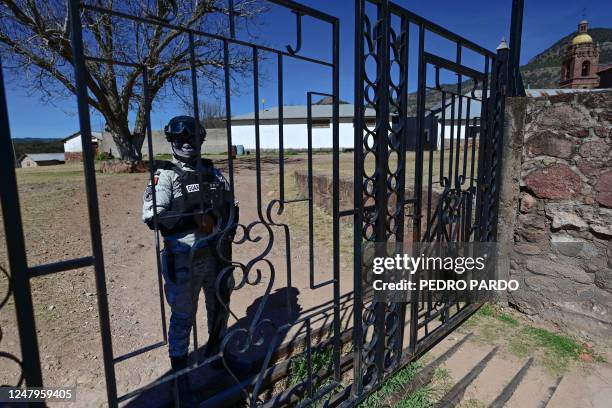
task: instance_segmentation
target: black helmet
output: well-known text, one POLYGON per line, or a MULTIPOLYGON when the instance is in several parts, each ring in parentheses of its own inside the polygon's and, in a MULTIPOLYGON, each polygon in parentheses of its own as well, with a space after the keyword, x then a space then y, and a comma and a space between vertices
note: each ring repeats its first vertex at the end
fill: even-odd
MULTIPOLYGON (((166 138, 169 142, 182 141, 195 144, 197 140, 194 138, 196 125, 196 122, 194 118, 190 116, 176 116, 171 119, 164 129, 166 138)), ((200 134, 200 144, 204 141, 206 134, 204 127, 200 124, 199 128, 200 134)))
POLYGON ((189 163, 196 159, 206 135, 206 131, 202 125, 198 126, 200 135, 199 140, 194 137, 195 135, 196 122, 194 118, 190 116, 176 116, 170 120, 164 129, 166 138, 171 144, 174 155, 178 160, 189 163))

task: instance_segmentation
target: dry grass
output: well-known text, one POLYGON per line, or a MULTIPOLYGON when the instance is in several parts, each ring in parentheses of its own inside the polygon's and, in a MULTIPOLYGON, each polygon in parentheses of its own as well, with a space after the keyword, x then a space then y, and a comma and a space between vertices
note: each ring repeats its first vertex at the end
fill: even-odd
MULTIPOLYGON (((428 176, 430 172, 430 160, 432 180, 434 184, 439 180, 441 172, 440 170, 441 158, 443 162, 442 174, 448 177, 451 164, 450 150, 445 150, 443 155, 438 151, 430 152, 426 150, 423 154, 423 162, 422 167, 423 181, 425 188, 428 184, 428 176)), ((345 153, 339 154, 339 177, 345 179, 353 179, 354 175, 354 153, 345 153)), ((332 175, 332 158, 331 154, 327 155, 319 154, 313 156, 313 172, 318 174, 332 175)), ((406 187, 414 186, 416 168, 416 152, 407 152, 404 165, 406 180, 406 187)), ((461 146, 459 154, 459 174, 464 174, 463 170, 464 162, 466 169, 465 173, 470 177, 471 171, 472 155, 471 146, 468 146, 467 161, 465 160, 463 146, 461 146)), ((369 175, 373 174, 375 169, 375 157, 371 154, 364 156, 364 172, 369 175)), ((388 167, 389 171, 394 172, 397 170, 399 156, 391 152, 389 158, 388 167)), ((452 159, 452 170, 454 175, 457 164, 457 152, 455 149, 452 159)), ((477 169, 477 160, 478 156, 476 151, 474 156, 475 160, 474 167, 474 177, 476 177, 477 169)))

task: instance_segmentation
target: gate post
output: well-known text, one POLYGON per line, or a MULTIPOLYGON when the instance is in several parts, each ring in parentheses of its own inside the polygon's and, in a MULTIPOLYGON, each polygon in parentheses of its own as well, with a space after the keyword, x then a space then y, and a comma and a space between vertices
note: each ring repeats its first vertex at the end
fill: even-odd
POLYGON ((488 163, 485 176, 487 192, 486 196, 483 221, 485 230, 481 241, 488 242, 495 241, 497 237, 497 232, 499 200, 501 162, 504 122, 505 98, 508 92, 508 60, 510 49, 503 39, 497 49, 497 59, 494 66, 489 108, 487 132, 488 139, 486 145, 486 159, 488 163))
POLYGON ((363 387, 361 374, 362 370, 363 335, 362 316, 363 301, 362 284, 362 242, 364 211, 362 182, 364 152, 363 154, 364 112, 363 106, 364 93, 363 86, 361 82, 366 68, 362 58, 364 47, 363 30, 365 6, 365 0, 355 0, 355 29, 354 64, 355 68, 354 83, 354 92, 355 96, 354 107, 354 166, 353 203, 355 211, 353 229, 353 277, 354 289, 353 312, 353 331, 352 335, 353 347, 353 381, 351 392, 353 398, 357 399, 361 395, 363 387))
POLYGON ((524 0, 513 0, 512 5, 510 40, 510 50, 507 58, 508 88, 508 96, 525 96, 525 92, 520 71, 520 58, 522 34, 524 5, 524 0))
POLYGON ((91 142, 91 128, 89 110, 87 83, 87 69, 85 65, 85 57, 83 43, 79 0, 69 0, 69 16, 71 31, 71 43, 73 51, 73 62, 75 73, 75 85, 83 155, 84 169, 92 249, 94 261, 94 268, 103 356, 107 395, 109 407, 118 407, 117 393, 108 302, 106 286, 99 212, 93 153, 91 142))
MULTIPOLYGON (((22 375, 19 382, 16 386, 20 386, 24 378, 27 387, 38 387, 43 385, 38 344, 35 325, 34 312, 30 284, 30 272, 27 265, 26 253, 20 209, 15 169, 15 158, 12 147, 6 98, 3 80, 2 65, 0 60, 0 165, 2 176, 0 180, 0 197, 4 222, 5 234, 10 271, 6 301, 12 292, 15 302, 15 307, 21 352, 21 364, 22 375)), ((36 403, 31 406, 44 406, 44 403, 36 403)), ((0 297, 0 308, 4 302, 0 297)), ((3 359, 9 357, 0 355, 3 359)))

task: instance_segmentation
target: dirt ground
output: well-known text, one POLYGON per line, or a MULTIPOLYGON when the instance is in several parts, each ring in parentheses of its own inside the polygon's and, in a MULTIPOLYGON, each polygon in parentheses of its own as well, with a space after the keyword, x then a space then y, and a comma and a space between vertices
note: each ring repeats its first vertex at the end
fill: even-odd
MULTIPOLYGON (((104 254, 114 356, 121 356, 162 340, 162 323, 153 233, 141 222, 142 195, 147 183, 147 174, 97 174, 104 254)), ((93 268, 85 268, 32 279, 32 291, 44 381, 48 386, 77 386, 78 406, 104 406, 106 398, 93 268)), ((19 169, 18 178, 28 262, 32 266, 91 254, 86 198, 81 165, 63 165, 43 168, 19 169)), ((332 285, 311 289, 309 272, 307 205, 303 200, 285 205, 283 214, 277 214, 277 205, 270 212, 273 221, 289 226, 289 237, 282 226, 272 227, 274 240, 261 225, 254 227, 252 234, 262 236, 261 240, 234 248, 235 260, 246 262, 262 251, 268 243, 273 242, 269 257, 274 271, 262 264, 262 281, 256 286, 247 285, 233 295, 231 308, 238 320, 253 314, 265 291, 266 283, 272 282, 267 308, 286 310, 291 304, 291 312, 281 323, 289 322, 316 310, 332 299, 332 285), (287 262, 287 247, 290 251, 290 263, 287 262), (286 290, 290 279, 291 290, 286 290)), ((256 167, 252 155, 235 161, 236 193, 241 205, 241 223, 246 225, 262 216, 267 217, 268 203, 279 198, 281 188, 278 161, 274 156, 266 156, 262 162, 260 177, 261 192, 258 200, 256 167)), ((169 370, 166 347, 159 348, 115 364, 119 395, 151 383, 169 370)), ((332 279, 331 216, 320 209, 315 209, 314 260, 315 284, 332 279)), ((12 298, 0 312, 0 325, 3 331, 0 341, 0 350, 21 357, 12 298)), ((285 161, 285 200, 301 198, 291 180, 293 171, 306 169, 306 156, 300 154, 288 156, 285 161)), ((352 260, 350 252, 343 246, 341 250, 341 294, 352 291, 352 260)), ((19 376, 19 366, 0 358, 0 384, 14 384, 19 376)), ((314 168, 320 172, 331 172, 330 154, 318 154, 314 156, 314 168)), ((343 153, 341 159, 341 173, 346 177, 352 167, 352 153, 343 153)), ((342 242, 352 242, 352 225, 342 222, 341 234, 342 242)), ((201 345, 206 339, 205 319, 202 312, 198 321, 198 337, 201 345)), ((5 244, 0 244, 0 265, 8 270, 5 244)), ((6 291, 6 281, 0 277, 0 298, 6 291)), ((224 167, 226 162, 217 156, 219 167, 224 167)), ((231 318, 230 325, 235 324, 237 319, 231 318)))
MULTIPOLYGON (((142 196, 149 174, 97 174, 99 203, 114 355, 118 357, 163 340, 153 233, 141 221, 142 196)), ((32 293, 45 384, 57 386, 78 386, 78 400, 85 406, 102 406, 105 398, 104 378, 93 267, 32 279, 32 293)), ((89 255, 91 251, 85 191, 80 164, 17 170, 28 262, 31 266, 89 255)), ((286 291, 288 276, 284 228, 273 227, 273 244, 269 258, 274 266, 273 278, 269 269, 261 266, 263 280, 259 285, 247 285, 232 297, 232 310, 239 319, 253 312, 253 303, 263 296, 266 282, 273 281, 268 307, 277 304, 284 309, 288 303, 292 304, 292 319, 312 311, 332 298, 332 286, 327 285, 318 289, 310 289, 308 266, 307 210, 305 201, 285 205, 284 214, 271 216, 277 223, 287 222, 290 228, 291 272, 291 286, 296 290, 286 291)), ((241 223, 245 225, 258 219, 258 206, 265 218, 269 202, 279 197, 279 174, 277 157, 263 157, 261 172, 261 205, 257 205, 255 162, 253 156, 235 161, 235 181, 237 198, 241 203, 241 223)), ((157 379, 169 369, 166 347, 161 347, 115 365, 120 395, 146 385, 157 379)), ((12 298, 0 312, 0 324, 4 331, 1 350, 20 357, 12 298)), ((328 242, 315 242, 315 284, 331 279, 331 247, 328 242)), ((259 242, 243 244, 234 250, 234 259, 247 262, 263 250, 271 238, 263 226, 256 226, 251 233, 263 237, 259 242)), ((293 171, 306 169, 305 156, 291 156, 285 160, 286 200, 299 196, 291 184, 293 171)), ((19 375, 18 365, 1 359, 0 383, 7 384, 15 383, 19 375)), ((331 235, 330 216, 317 209, 315 216, 318 236, 331 235)), ((326 155, 315 155, 318 165, 331 168, 331 158, 326 155)), ((205 318, 200 318, 198 328, 200 342, 206 342, 205 318)), ((0 245, 0 264, 8 269, 5 245, 0 245)), ((351 271, 343 267, 344 282, 350 282, 351 271)), ((5 294, 7 281, 1 280, 0 293, 5 294)), ((222 160, 217 160, 222 169, 226 163, 222 160)), ((347 284, 342 293, 352 290, 347 284)))

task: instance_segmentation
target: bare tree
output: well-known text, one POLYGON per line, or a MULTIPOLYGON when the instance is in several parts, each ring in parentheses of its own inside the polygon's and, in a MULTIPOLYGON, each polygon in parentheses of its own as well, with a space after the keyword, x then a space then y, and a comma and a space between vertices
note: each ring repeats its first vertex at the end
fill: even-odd
POLYGON ((224 103, 220 99, 216 99, 215 101, 202 101, 198 104, 201 108, 200 120, 204 125, 206 129, 213 128, 221 128, 225 127, 224 119, 226 115, 226 111, 224 103))
MULTIPOLYGON (((116 144, 122 160, 142 160, 141 150, 146 132, 145 111, 142 95, 143 65, 147 69, 149 76, 148 85, 151 98, 163 99, 164 93, 168 91, 186 99, 191 85, 189 44, 187 34, 181 31, 112 16, 107 13, 85 10, 81 14, 85 55, 140 64, 137 68, 91 61, 86 61, 89 104, 103 116, 116 144)), ((24 81, 31 92, 39 95, 47 103, 75 93, 67 0, 0 0, 0 51, 8 69, 18 81, 24 81)), ((90 4, 197 30, 227 34, 227 2, 223 0, 174 1, 170 0, 88 0, 90 4)), ((196 34, 194 38, 197 75, 199 83, 207 81, 212 88, 223 85, 223 42, 196 34)), ((232 47, 230 54, 231 73, 237 76, 245 74, 250 69, 251 50, 245 47, 232 47)), ((242 23, 253 21, 263 10, 256 0, 236 1, 236 13, 242 23)))

